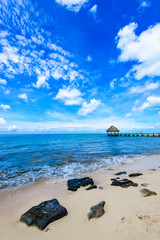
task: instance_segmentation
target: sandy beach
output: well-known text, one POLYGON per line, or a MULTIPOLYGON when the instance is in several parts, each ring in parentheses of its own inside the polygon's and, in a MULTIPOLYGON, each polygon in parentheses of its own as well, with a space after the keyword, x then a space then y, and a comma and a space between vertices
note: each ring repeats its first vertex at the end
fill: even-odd
POLYGON ((3 201, 3 203, 0 207, 0 239, 7 240, 17 240, 21 239, 26 240, 32 239, 33 240, 47 240, 51 239, 62 240, 80 240, 84 239, 91 240, 104 240, 108 239, 112 240, 121 239, 127 240, 132 239, 140 240, 141 239, 146 239, 158 240, 160 237, 160 215, 159 211, 160 207, 160 189, 159 185, 160 173, 160 155, 152 155, 135 162, 111 168, 114 170, 106 170, 101 173, 97 173, 91 176, 98 188, 93 190, 85 191, 86 187, 82 187, 75 192, 68 191, 66 182, 54 184, 39 183, 29 186, 21 188, 11 199, 5 199, 4 194, 0 193, 0 197, 3 201), (29 208, 42 202, 43 201, 52 199, 57 198, 60 204, 66 208, 68 212, 68 215, 59 220, 49 224, 45 230, 41 231, 34 227, 28 227, 19 221, 21 215, 26 212, 29 208), (119 171, 126 171, 127 175, 120 176, 120 178, 128 178, 128 173, 141 172, 144 174, 138 177, 130 178, 132 181, 138 183, 138 187, 133 187, 123 188, 116 186, 111 186, 111 181, 110 179, 115 177, 115 173, 119 171), (101 218, 88 220, 87 215, 93 205, 97 204, 102 201, 105 201, 105 213, 101 218), (142 197, 140 191, 143 187, 140 185, 143 183, 148 183, 148 189, 156 192, 157 196, 142 197), (100 186, 104 188, 101 191, 99 188, 100 186))

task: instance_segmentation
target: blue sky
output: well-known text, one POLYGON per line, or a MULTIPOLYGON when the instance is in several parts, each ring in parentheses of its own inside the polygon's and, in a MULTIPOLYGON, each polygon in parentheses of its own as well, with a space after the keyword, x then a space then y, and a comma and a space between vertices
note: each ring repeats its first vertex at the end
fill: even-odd
POLYGON ((110 1, 104 0, 37 0, 1 0, 0 25, 0 133, 87 133, 94 132, 101 133, 112 124, 116 126, 122 131, 132 131, 136 132, 143 131, 151 132, 160 131, 160 19, 159 15, 160 9, 160 4, 158 0, 127 0, 114 0, 110 1))

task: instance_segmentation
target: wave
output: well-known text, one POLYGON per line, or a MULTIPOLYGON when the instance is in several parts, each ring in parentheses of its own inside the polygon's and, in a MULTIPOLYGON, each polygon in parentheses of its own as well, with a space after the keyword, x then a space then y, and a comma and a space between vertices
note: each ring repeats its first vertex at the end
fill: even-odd
POLYGON ((104 157, 99 158, 99 157, 93 159, 89 161, 85 160, 79 161, 73 161, 73 159, 70 161, 54 162, 54 164, 39 166, 41 167, 37 167, 24 168, 16 166, 17 167, 10 167, 0 170, 0 189, 3 189, 12 187, 16 187, 18 188, 25 185, 37 182, 41 180, 46 180, 53 183, 58 182, 65 181, 69 178, 90 175, 94 173, 102 171, 107 168, 122 164, 122 163, 133 162, 134 160, 141 159, 147 155, 140 154, 125 154, 121 155, 112 155, 104 157))

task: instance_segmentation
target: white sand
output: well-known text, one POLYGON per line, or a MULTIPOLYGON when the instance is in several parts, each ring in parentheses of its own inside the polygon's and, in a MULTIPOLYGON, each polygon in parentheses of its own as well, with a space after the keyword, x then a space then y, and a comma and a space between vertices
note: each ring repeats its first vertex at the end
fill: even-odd
MULTIPOLYGON (((21 193, 5 201, 1 207, 0 205, 0 239, 7 240, 48 240, 52 239, 61 240, 115 240, 119 239, 128 240, 139 240, 143 239, 156 240, 160 240, 160 172, 158 168, 160 164, 160 159, 159 155, 156 156, 149 156, 149 157, 139 161, 114 168, 114 171, 107 171, 93 175, 94 182, 99 186, 104 186, 103 190, 95 189, 88 191, 83 188, 78 189, 77 192, 68 192, 66 183, 50 184, 40 183, 21 189, 21 193), (47 200, 55 198, 59 200, 60 204, 66 207, 68 211, 68 215, 61 219, 48 225, 47 230, 41 231, 34 227, 28 227, 23 223, 19 222, 20 216, 31 207, 38 204, 43 201, 47 200), (126 189, 110 185, 111 181, 110 180, 116 171, 123 171, 125 170, 129 173, 142 170, 141 171, 144 175, 131 179, 138 183, 138 187, 130 187, 126 189), (99 203, 101 201, 105 201, 105 213, 101 218, 88 221, 87 214, 91 206, 99 203), (157 196, 151 196, 145 198, 141 197, 140 190, 143 188, 140 183, 149 183, 148 189, 157 192, 157 196), (148 170, 150 168, 156 168, 156 171, 148 170)), ((0 195, 0 197, 4 200, 4 196, 0 195)), ((122 178, 127 176, 123 174, 122 178)))

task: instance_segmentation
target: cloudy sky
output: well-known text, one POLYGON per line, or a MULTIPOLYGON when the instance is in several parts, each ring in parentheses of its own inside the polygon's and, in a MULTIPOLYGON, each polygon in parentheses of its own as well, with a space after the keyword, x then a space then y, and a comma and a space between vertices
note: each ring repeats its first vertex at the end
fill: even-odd
POLYGON ((111 0, 47 0, 0 0, 0 121, 0 133, 61 133, 102 132, 113 123, 122 131, 160 131, 160 19, 159 15, 160 9, 159 0, 111 0))

